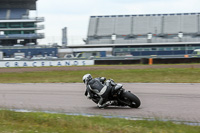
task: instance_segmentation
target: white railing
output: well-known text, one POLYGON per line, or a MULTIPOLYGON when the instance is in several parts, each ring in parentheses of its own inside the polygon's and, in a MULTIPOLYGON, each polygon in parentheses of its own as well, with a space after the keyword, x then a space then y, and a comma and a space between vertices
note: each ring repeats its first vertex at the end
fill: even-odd
POLYGON ((43 17, 30 17, 24 16, 24 17, 17 19, 11 19, 13 18, 5 19, 7 18, 3 19, 0 19, 0 22, 10 22, 10 21, 14 22, 17 21, 15 22, 27 20, 40 22, 44 22, 45 20, 45 18, 43 17))

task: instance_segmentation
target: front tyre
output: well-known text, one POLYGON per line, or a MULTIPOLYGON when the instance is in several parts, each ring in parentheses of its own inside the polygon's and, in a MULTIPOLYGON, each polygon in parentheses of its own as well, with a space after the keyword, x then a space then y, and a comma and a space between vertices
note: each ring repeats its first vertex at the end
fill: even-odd
POLYGON ((127 91, 125 92, 123 92, 122 96, 123 100, 129 107, 134 108, 138 108, 141 104, 141 103, 138 97, 131 93, 132 92, 127 91))

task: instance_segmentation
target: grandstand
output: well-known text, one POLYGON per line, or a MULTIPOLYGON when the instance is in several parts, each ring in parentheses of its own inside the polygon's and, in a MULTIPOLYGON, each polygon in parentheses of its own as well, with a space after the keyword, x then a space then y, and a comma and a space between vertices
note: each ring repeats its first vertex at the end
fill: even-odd
POLYGON ((129 15, 123 15, 101 16, 91 16, 90 21, 88 33, 87 44, 108 44, 112 43, 116 44, 125 43, 149 43, 172 42, 195 42, 200 41, 200 13, 179 13, 175 14, 151 14, 129 15), (112 40, 112 35, 116 35, 116 40, 112 40), (181 39, 179 36, 181 33, 183 36, 181 39))
POLYGON ((195 49, 200 48, 200 13, 172 13, 170 14, 149 14, 127 15, 120 15, 98 16, 91 16, 90 19, 87 38, 85 43, 89 46, 96 46, 100 47, 103 44, 113 46, 113 54, 116 55, 130 54, 135 56, 142 55, 168 55, 185 54, 189 54, 195 49))
POLYGON ((0 45, 3 46, 12 46, 15 44, 20 44, 24 45, 32 43, 33 44, 37 44, 37 39, 41 39, 44 38, 44 34, 40 33, 37 33, 37 30, 41 30, 44 29, 44 25, 37 25, 37 23, 45 21, 44 20, 44 18, 40 17, 30 18, 28 13, 32 10, 36 10, 36 1, 38 0, 1 0, 0 3, 0 45))

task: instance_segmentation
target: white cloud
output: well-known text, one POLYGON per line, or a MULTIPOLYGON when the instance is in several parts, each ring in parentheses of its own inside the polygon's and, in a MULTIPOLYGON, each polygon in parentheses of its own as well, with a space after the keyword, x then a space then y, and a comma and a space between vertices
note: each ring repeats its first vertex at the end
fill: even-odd
POLYGON ((174 1, 169 1, 171 2, 165 1, 159 1, 153 2, 149 1, 144 4, 144 5, 140 3, 127 5, 126 8, 129 12, 132 12, 138 14, 143 14, 162 13, 182 13, 187 12, 185 13, 192 12, 198 12, 200 11, 199 8, 200 1, 196 0, 178 0, 174 1))

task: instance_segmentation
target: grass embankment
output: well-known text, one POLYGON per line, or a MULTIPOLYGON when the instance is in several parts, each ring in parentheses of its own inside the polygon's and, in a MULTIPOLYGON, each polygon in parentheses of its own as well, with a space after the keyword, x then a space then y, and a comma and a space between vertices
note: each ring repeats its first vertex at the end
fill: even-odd
POLYGON ((57 114, 35 113, 22 113, 2 110, 0 113, 0 132, 9 133, 44 133, 42 132, 51 133, 75 133, 73 132, 82 133, 106 133, 104 132, 111 133, 199 133, 200 127, 198 126, 189 126, 181 124, 175 124, 171 122, 151 121, 135 121, 115 118, 111 119, 100 117, 93 117, 73 116, 69 116, 62 114, 57 114))
POLYGON ((112 69, 108 70, 87 70, 65 71, 48 71, 34 72, 12 73, 1 73, 0 76, 0 83, 73 83, 82 82, 82 76, 87 73, 91 73, 93 77, 105 76, 107 79, 111 78, 115 80, 117 82, 122 82, 133 83, 137 82, 142 83, 200 83, 200 79, 199 77, 200 73, 200 69, 196 68, 163 68, 159 69, 128 69, 116 70, 112 69))

